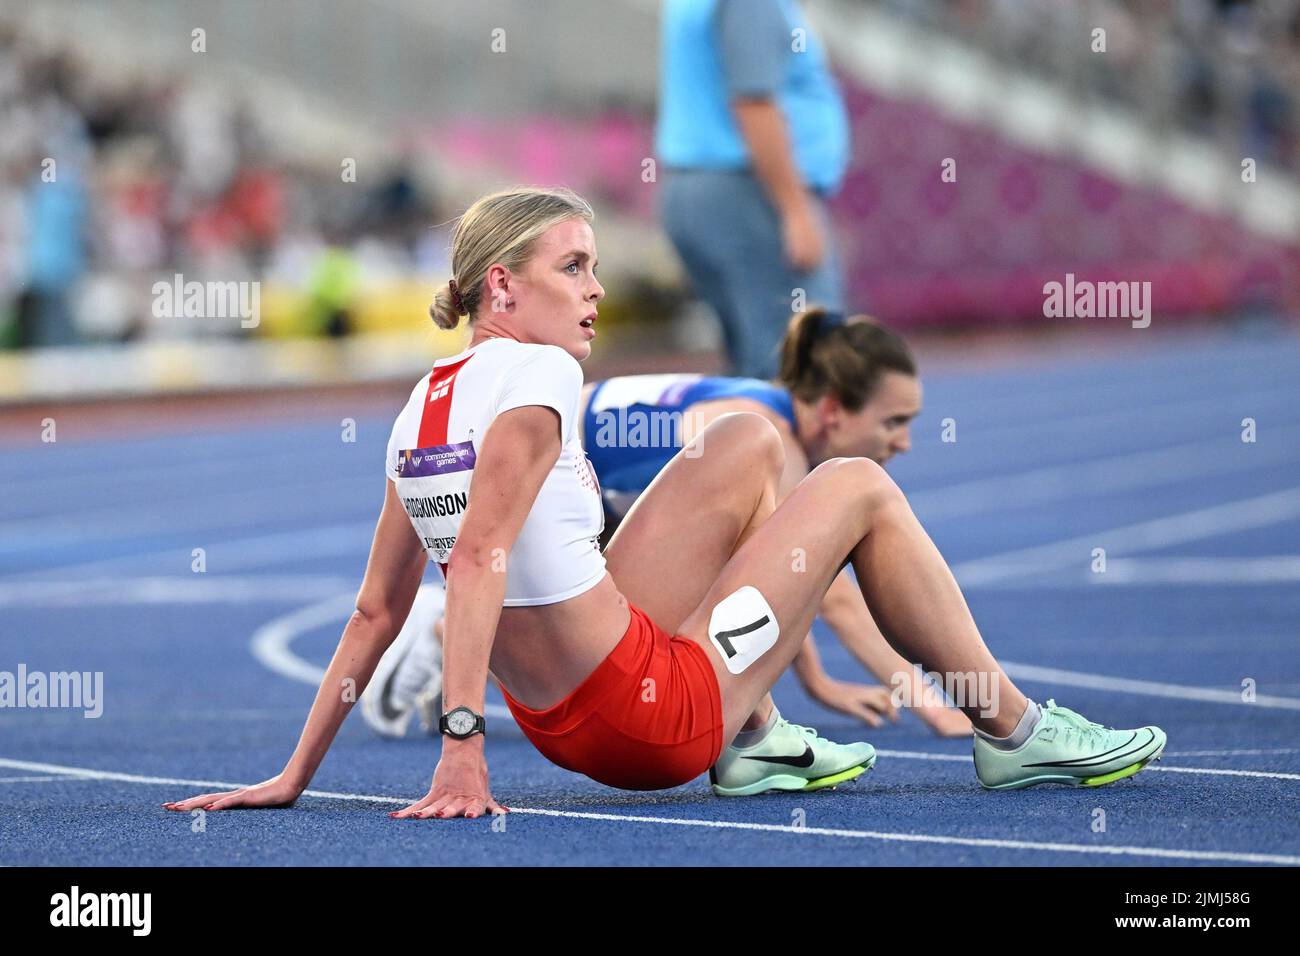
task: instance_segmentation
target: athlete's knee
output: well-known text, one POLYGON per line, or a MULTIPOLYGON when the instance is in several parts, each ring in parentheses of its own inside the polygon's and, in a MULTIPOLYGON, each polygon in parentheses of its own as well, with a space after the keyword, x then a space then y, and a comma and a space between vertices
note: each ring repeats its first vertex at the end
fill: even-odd
POLYGON ((698 455, 707 456, 713 448, 732 470, 741 465, 747 471, 761 467, 766 476, 779 476, 785 465, 784 444, 780 433, 772 422, 763 416, 753 412, 730 412, 715 419, 699 437, 698 455))
POLYGON ((751 451, 748 461, 765 466, 768 474, 774 477, 779 477, 785 466, 785 443, 780 433, 774 424, 765 417, 750 413, 751 418, 757 419, 757 422, 748 425, 755 433, 751 451))
POLYGON ((862 509, 872 512, 888 504, 906 504, 906 499, 901 490, 881 465, 871 459, 859 457, 831 458, 818 466, 812 474, 833 485, 837 493, 857 510, 862 509))

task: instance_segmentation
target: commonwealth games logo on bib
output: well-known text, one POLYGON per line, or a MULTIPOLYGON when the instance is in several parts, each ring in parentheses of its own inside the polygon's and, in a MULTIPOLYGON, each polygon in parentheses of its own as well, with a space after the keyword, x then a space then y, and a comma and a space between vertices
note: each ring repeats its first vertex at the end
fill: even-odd
POLYGON ((468 441, 420 449, 403 450, 400 454, 397 471, 400 476, 405 478, 430 477, 465 471, 473 470, 476 460, 473 442, 468 441))

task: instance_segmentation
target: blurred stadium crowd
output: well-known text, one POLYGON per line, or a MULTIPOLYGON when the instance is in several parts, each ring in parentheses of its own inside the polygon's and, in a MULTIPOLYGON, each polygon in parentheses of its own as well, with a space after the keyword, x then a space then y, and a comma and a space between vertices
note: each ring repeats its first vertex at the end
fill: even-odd
POLYGON ((1078 3, 1041 0, 890 0, 887 6, 908 18, 977 44, 1002 62, 1015 63, 1049 81, 1065 83, 1077 93, 1117 101, 1138 112, 1154 128, 1171 127, 1214 139, 1220 146, 1300 172, 1300 4, 1295 0, 1090 0, 1078 3), (1090 45, 1077 42, 1099 23, 1106 23, 1107 57, 1094 56, 1090 45))
MULTIPOLYGON (((611 109, 566 115, 561 106, 508 125, 484 124, 468 114, 435 135, 419 127, 387 158, 384 173, 347 184, 335 156, 293 160, 268 148, 267 119, 237 91, 197 83, 180 69, 117 77, 92 68, 82 53, 33 43, 18 20, 0 27, 0 348, 212 334, 212 326, 151 316, 150 285, 172 277, 262 280, 271 292, 269 311, 294 315, 257 333, 340 334, 370 326, 357 320, 358 302, 392 285, 427 288, 447 275, 445 224, 458 210, 430 157, 466 168, 507 155, 517 182, 565 182, 634 222, 652 224, 655 206, 639 176, 654 122, 653 77, 647 78, 643 99, 613 96, 611 109), (292 300, 276 306, 277 289, 292 300)), ((1298 240, 1261 239, 1232 222, 1188 208, 1156 189, 1118 182, 1070 157, 1045 157, 1005 142, 988 128, 956 122, 925 105, 882 96, 840 71, 853 123, 853 167, 834 208, 845 239, 850 298, 899 326, 1024 317, 1038 309, 1042 277, 1092 262, 1103 276, 1128 267, 1149 269, 1163 301, 1191 312, 1294 303, 1298 240), (963 169, 978 169, 983 187, 943 191, 929 156, 961 151, 963 169)), ((1152 130, 1180 129, 1217 144, 1231 156, 1253 156, 1300 175, 1300 0, 1097 0, 1080 4, 1043 0, 885 0, 867 5, 987 51, 996 62, 1049 79, 1075 97, 1129 106, 1152 130), (1109 56, 1092 56, 1079 36, 1105 21, 1109 56)), ((420 291, 393 307, 409 321, 420 291)))
POLYGON ((427 166, 398 155, 374 184, 344 184, 337 164, 297 164, 272 155, 256 115, 247 105, 172 73, 145 82, 95 73, 75 52, 42 50, 11 29, 0 34, 0 191, 0 328, 7 346, 60 345, 89 339, 127 341, 147 335, 198 334, 205 326, 180 320, 151 321, 149 288, 178 271, 189 277, 258 278, 307 291, 306 330, 334 335, 348 330, 348 308, 362 279, 377 281, 444 270, 446 237, 429 229, 440 218, 436 184, 430 181, 427 166))

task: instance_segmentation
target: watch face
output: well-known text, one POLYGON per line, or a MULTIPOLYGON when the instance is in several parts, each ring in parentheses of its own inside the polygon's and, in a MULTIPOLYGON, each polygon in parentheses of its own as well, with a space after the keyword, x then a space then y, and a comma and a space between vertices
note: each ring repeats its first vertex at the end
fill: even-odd
POLYGON ((467 711, 458 709, 447 716, 447 726, 452 733, 463 735, 472 732, 476 723, 475 717, 467 711))

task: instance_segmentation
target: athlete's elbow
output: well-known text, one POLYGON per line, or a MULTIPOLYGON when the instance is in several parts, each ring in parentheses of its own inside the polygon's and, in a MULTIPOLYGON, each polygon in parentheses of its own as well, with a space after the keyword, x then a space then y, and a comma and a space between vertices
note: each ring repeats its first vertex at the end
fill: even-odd
POLYGON ((385 609, 364 601, 358 601, 345 628, 345 635, 367 640, 391 640, 394 634, 391 614, 385 609))
POLYGON ((494 545, 490 542, 461 538, 455 544, 448 558, 448 574, 459 571, 462 575, 495 571, 504 571, 508 550, 499 543, 494 545))

